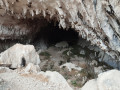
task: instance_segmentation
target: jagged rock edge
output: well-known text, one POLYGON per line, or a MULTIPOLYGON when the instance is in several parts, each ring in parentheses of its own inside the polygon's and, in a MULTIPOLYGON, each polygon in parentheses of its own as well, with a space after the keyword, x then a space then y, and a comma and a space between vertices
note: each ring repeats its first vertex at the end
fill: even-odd
POLYGON ((99 46, 99 47, 107 53, 114 57, 117 56, 117 59, 119 59, 120 45, 120 34, 119 30, 120 14, 120 8, 119 4, 120 4, 119 0, 113 0, 115 1, 109 0, 108 1, 102 0, 103 1, 97 0, 89 0, 91 1, 83 0, 85 1, 79 0, 71 0, 67 1, 61 0, 37 0, 39 1, 33 0, 27 0, 21 1, 17 0, 1 0, 0 4, 2 12, 4 13, 0 14, 4 17, 4 15, 13 16, 19 19, 26 18, 37 18, 41 16, 44 16, 48 21, 54 19, 59 22, 59 27, 61 27, 65 29, 68 29, 69 27, 73 28, 78 32, 81 37, 89 41, 91 41, 91 44, 99 46), (49 19, 48 17, 49 15, 49 19))

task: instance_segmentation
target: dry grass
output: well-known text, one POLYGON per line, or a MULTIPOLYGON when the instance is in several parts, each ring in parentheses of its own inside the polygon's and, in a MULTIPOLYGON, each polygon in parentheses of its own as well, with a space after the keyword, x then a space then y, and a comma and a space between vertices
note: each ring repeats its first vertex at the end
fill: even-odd
POLYGON ((34 78, 37 80, 40 80, 42 82, 48 82, 49 81, 47 77, 46 77, 41 74, 38 75, 34 74, 22 74, 21 76, 34 78))

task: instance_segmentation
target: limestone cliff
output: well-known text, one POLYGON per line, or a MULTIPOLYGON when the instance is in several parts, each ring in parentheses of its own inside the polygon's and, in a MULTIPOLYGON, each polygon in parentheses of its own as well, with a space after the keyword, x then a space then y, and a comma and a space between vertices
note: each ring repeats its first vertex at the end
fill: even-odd
POLYGON ((88 41, 90 41, 93 45, 97 45, 107 53, 114 57, 116 57, 116 59, 119 59, 120 45, 120 0, 0 0, 0 39, 20 39, 22 36, 33 35, 42 27, 46 25, 46 22, 54 21, 55 23, 59 21, 59 27, 61 27, 67 30, 68 28, 72 28, 78 32, 80 36, 88 41))

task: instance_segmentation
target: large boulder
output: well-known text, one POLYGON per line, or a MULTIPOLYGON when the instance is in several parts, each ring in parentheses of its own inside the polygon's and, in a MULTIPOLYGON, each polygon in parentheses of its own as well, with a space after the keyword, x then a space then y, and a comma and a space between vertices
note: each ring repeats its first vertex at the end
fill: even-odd
POLYGON ((15 44, 15 45, 5 51, 0 54, 0 64, 2 65, 6 65, 4 64, 9 65, 11 65, 11 68, 16 68, 20 67, 25 66, 29 63, 32 63, 37 65, 40 64, 40 60, 39 56, 36 51, 33 45, 29 45, 15 44))
POLYGON ((116 70, 112 70, 99 74, 97 79, 94 79, 89 81, 83 86, 81 90, 120 90, 120 71, 116 70))
POLYGON ((0 90, 72 90, 72 89, 68 84, 62 75, 55 71, 53 72, 49 71, 45 72, 40 71, 40 73, 37 68, 36 70, 34 69, 39 67, 37 66, 32 64, 28 64, 28 66, 24 69, 25 68, 21 69, 11 70, 6 70, 9 68, 1 68, 0 66, 0 90), (30 71, 35 71, 33 72, 30 71), (27 73, 26 71, 27 69, 27 73), (2 74, 1 72, 2 70, 2 74))

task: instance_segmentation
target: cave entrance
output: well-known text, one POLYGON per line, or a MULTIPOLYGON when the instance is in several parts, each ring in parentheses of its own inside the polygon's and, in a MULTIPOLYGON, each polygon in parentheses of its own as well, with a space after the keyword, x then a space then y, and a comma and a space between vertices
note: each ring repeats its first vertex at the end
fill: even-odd
MULTIPOLYGON (((49 23, 46 19, 42 18, 38 19, 33 19, 23 20, 23 21, 26 26, 26 21, 27 23, 29 28, 27 29, 32 28, 31 30, 34 32, 29 33, 29 35, 24 36, 22 40, 1 40, 0 43, 1 46, 0 49, 1 52, 14 45, 15 43, 30 44, 34 45, 37 51, 39 51, 41 49, 45 50, 52 46, 56 47, 55 46, 56 44, 60 42, 65 41, 69 44, 69 46, 65 52, 62 53, 65 54, 66 54, 66 51, 67 53, 72 46, 72 48, 70 52, 72 52, 72 55, 70 56, 74 56, 77 55, 79 58, 79 56, 86 57, 90 57, 91 60, 97 59, 96 60, 100 61, 109 60, 109 58, 106 59, 107 56, 103 55, 106 54, 96 46, 92 46, 91 43, 86 40, 81 38, 79 35, 79 33, 75 30, 71 28, 68 29, 68 30, 60 28, 59 29, 59 24, 54 25, 54 22, 49 23)), ((107 62, 109 61, 105 61, 107 62)), ((110 63, 112 63, 111 61, 110 63)))
MULTIPOLYGON (((39 33, 38 31, 34 38, 30 44, 33 44, 38 52, 41 49, 45 50, 52 46, 55 46, 55 44, 63 41, 66 41, 69 45, 68 49, 72 47, 73 49, 71 50, 72 54, 85 58, 88 58, 84 60, 89 60, 86 62, 92 62, 92 60, 96 60, 98 61, 100 65, 108 65, 105 63, 107 63, 111 66, 108 67, 111 68, 113 67, 109 67, 114 65, 109 64, 110 63, 112 63, 104 60, 109 60, 109 58, 106 59, 106 57, 110 57, 106 54, 107 55, 103 55, 105 54, 100 48, 95 45, 91 45, 91 42, 88 41, 80 37, 78 32, 71 28, 68 29, 68 30, 60 28, 58 24, 54 25, 54 22, 50 22, 52 23, 47 23, 47 26, 40 28, 39 33)), ((69 50, 64 51, 66 52, 62 52, 65 53, 69 50)))
POLYGON ((40 45, 47 45, 48 47, 52 45, 54 45, 59 42, 65 41, 71 45, 77 43, 77 42, 79 39, 79 33, 75 31, 75 30, 70 28, 67 30, 63 29, 58 27, 58 24, 54 25, 54 23, 50 23, 46 26, 48 27, 41 28, 40 30, 36 35, 32 43, 31 44, 35 45, 36 49, 40 49, 36 47, 40 47, 38 46, 42 47, 40 48, 45 47, 40 45))

